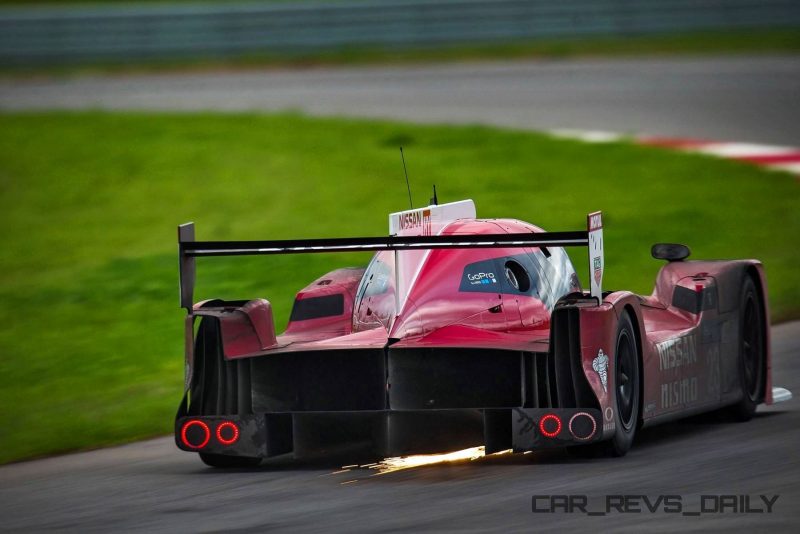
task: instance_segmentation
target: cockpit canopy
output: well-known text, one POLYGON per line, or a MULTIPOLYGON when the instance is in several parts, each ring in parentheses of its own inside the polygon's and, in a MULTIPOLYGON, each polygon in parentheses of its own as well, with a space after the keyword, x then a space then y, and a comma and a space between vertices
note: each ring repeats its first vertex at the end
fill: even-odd
MULTIPOLYGON (((395 331, 399 337, 424 333, 436 328, 453 324, 465 324, 500 330, 534 327, 539 324, 549 323, 549 315, 556 301, 565 294, 581 290, 578 279, 569 257, 561 247, 539 248, 444 249, 379 252, 373 257, 357 289, 353 313, 353 332, 383 327, 391 334, 395 331)), ((449 222, 440 229, 440 235, 542 232, 538 227, 516 220, 496 219, 490 220, 468 219, 449 222)))

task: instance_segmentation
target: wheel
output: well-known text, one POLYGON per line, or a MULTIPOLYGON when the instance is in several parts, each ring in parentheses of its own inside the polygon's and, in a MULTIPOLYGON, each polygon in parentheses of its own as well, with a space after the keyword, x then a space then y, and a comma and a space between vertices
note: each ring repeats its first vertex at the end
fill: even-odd
POLYGON ((252 457, 234 456, 214 454, 204 453, 199 453, 200 459, 208 466, 216 468, 245 468, 258 466, 261 462, 261 458, 257 457, 252 457))
POLYGON ((757 406, 763 399, 764 347, 765 333, 761 302, 753 280, 750 276, 746 276, 742 284, 740 300, 740 312, 739 375, 743 398, 730 409, 736 420, 746 421, 752 418, 757 406))
POLYGON ((623 456, 631 449, 639 420, 640 401, 641 395, 640 370, 640 361, 632 322, 627 312, 620 319, 617 330, 615 356, 614 360, 615 412, 614 416, 616 429, 613 437, 608 444, 610 454, 619 457, 623 456))
POLYGON ((641 391, 640 374, 640 360, 632 322, 628 313, 624 313, 617 326, 614 366, 615 409, 614 416, 615 426, 615 433, 611 440, 587 445, 572 446, 567 448, 567 452, 571 455, 578 458, 592 458, 606 456, 622 457, 631 449, 639 420, 641 391))

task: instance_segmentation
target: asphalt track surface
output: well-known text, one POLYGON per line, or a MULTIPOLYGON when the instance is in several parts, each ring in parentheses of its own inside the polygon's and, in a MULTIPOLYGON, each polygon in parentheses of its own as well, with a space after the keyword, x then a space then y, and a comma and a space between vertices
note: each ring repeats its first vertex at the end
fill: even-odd
POLYGON ((577 129, 606 130, 631 134, 705 138, 714 140, 768 143, 800 146, 800 55, 777 56, 702 57, 490 62, 413 66, 330 68, 192 73, 25 79, 0 79, 0 109, 117 109, 238 111, 247 110, 299 110, 312 114, 391 118, 419 122, 480 123, 527 129, 577 129))
MULTIPOLYGON (((576 460, 559 451, 492 457, 457 464, 429 466, 375 476, 367 468, 335 473, 342 464, 275 464, 251 470, 221 471, 204 467, 194 454, 179 451, 169 437, 113 448, 0 467, 0 530, 26 530, 188 532, 222 531, 371 532, 419 531, 500 532, 588 529, 636 532, 672 532, 677 530, 779 532, 795 531, 800 522, 800 402, 796 399, 770 407, 760 407, 753 421, 740 424, 715 417, 695 418, 642 431, 631 452, 625 458, 576 460), (758 495, 779 496, 770 513, 732 513, 689 516, 648 511, 642 499, 637 504, 640 513, 614 511, 603 517, 590 517, 581 513, 532 513, 532 495, 589 495, 587 511, 604 511, 607 495, 647 495, 652 504, 662 494, 680 495, 685 512, 701 511, 701 495, 750 495, 752 508, 764 509, 758 495)), ((774 382, 800 393, 800 321, 773 327, 774 382)), ((714 500, 707 500, 706 509, 712 509, 714 500)))

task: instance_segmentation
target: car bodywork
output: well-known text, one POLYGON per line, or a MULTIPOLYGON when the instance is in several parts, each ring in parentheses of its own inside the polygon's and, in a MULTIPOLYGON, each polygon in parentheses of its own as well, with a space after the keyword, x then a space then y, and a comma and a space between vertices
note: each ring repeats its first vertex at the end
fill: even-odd
POLYGON ((390 237, 252 242, 195 242, 193 224, 180 226, 181 303, 186 309, 186 390, 175 421, 176 444, 183 450, 218 455, 264 458, 280 456, 310 457, 355 450, 377 457, 433 452, 484 445, 487 453, 504 450, 527 451, 548 447, 592 444, 613 438, 620 423, 615 351, 621 319, 631 320, 638 361, 637 427, 646 426, 734 404, 745 395, 740 382, 741 281, 751 278, 758 294, 761 359, 756 402, 772 403, 766 276, 757 260, 713 261, 669 261, 658 274, 652 296, 601 290, 604 268, 602 214, 589 214, 586 231, 548 233, 528 223, 507 219, 478 219, 471 200, 390 214, 390 237), (286 331, 277 336, 269 300, 192 302, 195 257, 253 254, 305 253, 348 250, 377 251, 367 268, 341 269, 326 274, 298 292, 286 331), (582 290, 564 246, 588 247, 590 291, 582 290))

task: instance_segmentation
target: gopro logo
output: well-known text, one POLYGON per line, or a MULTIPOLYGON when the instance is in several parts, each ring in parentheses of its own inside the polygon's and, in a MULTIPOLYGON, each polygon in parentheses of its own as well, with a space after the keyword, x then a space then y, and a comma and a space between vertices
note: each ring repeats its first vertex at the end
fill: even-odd
POLYGON ((489 284, 496 283, 497 281, 494 273, 479 272, 474 274, 467 273, 467 277, 470 281, 472 285, 481 284, 489 284))

